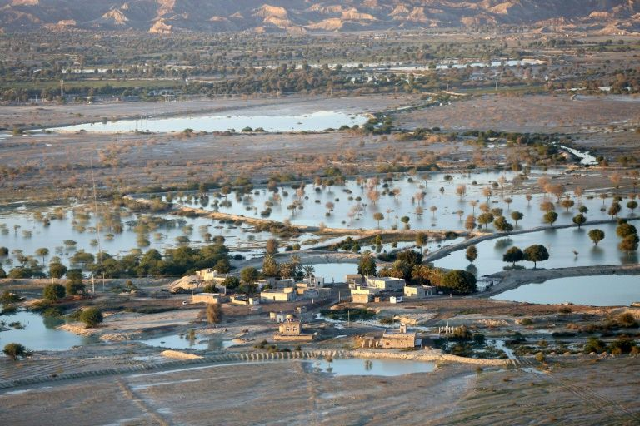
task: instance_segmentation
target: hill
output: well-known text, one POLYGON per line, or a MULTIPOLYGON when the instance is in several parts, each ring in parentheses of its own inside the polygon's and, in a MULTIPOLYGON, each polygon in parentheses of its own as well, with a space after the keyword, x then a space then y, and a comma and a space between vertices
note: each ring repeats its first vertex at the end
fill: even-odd
POLYGON ((640 31, 640 0, 366 0, 362 1, 334 0, 315 2, 302 0, 233 0, 0 0, 0 27, 5 31, 33 31, 41 29, 60 30, 77 29, 118 31, 129 30, 165 33, 179 31, 239 31, 303 33, 313 31, 356 31, 445 27, 466 27, 508 24, 514 25, 576 27, 601 31, 605 33, 631 33, 640 31))

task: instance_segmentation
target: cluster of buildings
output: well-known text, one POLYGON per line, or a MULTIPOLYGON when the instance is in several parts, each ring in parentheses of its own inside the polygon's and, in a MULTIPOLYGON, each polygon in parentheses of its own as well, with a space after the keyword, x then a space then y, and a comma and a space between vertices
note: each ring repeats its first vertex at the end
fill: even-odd
POLYGON ((351 293, 351 299, 353 303, 365 304, 373 302, 379 302, 388 301, 391 303, 401 303, 405 298, 414 300, 421 299, 432 296, 437 292, 434 286, 421 285, 413 286, 407 285, 404 279, 389 277, 375 277, 356 275, 348 275, 347 280, 351 293))
POLYGON ((328 298, 331 294, 331 289, 325 286, 325 280, 321 277, 311 276, 299 281, 292 279, 279 279, 271 277, 256 281, 256 284, 259 294, 253 297, 239 294, 227 295, 227 287, 223 284, 229 275, 220 273, 213 269, 198 270, 195 275, 186 276, 174 283, 171 287, 171 293, 192 293, 192 303, 218 304, 228 302, 237 305, 255 306, 262 303, 279 302, 290 302, 304 300, 314 301, 328 298), (216 292, 203 292, 207 286, 215 287, 216 292))
POLYGON ((260 291, 260 300, 265 303, 272 302, 288 302, 300 300, 320 300, 328 298, 331 294, 331 289, 325 286, 324 278, 315 276, 311 276, 300 281, 292 279, 281 279, 269 278, 256 282, 260 291))

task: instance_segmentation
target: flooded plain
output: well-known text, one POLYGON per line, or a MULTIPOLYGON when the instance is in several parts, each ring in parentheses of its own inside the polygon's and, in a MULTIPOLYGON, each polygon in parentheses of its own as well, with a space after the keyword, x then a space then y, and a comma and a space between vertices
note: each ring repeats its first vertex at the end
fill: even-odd
POLYGON ((627 306, 634 302, 640 301, 640 277, 632 275, 596 275, 592 276, 567 277, 549 280, 539 284, 527 284, 492 297, 492 299, 522 302, 537 304, 558 304, 567 303, 583 305, 606 306, 627 306))
POLYGON ((256 131, 275 132, 300 132, 323 131, 330 128, 336 129, 342 126, 359 126, 366 123, 370 117, 359 114, 351 114, 335 111, 317 111, 312 113, 297 115, 194 115, 163 118, 156 118, 148 116, 133 120, 108 121, 87 123, 78 125, 50 128, 49 131, 60 132, 75 132, 82 131, 90 133, 123 133, 140 131, 158 133, 181 132, 189 129, 194 132, 256 131))

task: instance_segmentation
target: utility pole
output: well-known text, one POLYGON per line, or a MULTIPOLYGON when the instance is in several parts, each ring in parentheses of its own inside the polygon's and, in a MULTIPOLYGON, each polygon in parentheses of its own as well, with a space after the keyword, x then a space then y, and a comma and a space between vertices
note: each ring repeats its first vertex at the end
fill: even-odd
MULTIPOLYGON (((101 247, 101 243, 99 223, 98 215, 97 196, 94 174, 92 156, 90 156, 91 177, 92 181, 93 192, 94 204, 94 211, 96 223, 96 234, 98 246, 98 253, 97 257, 99 269, 100 269, 101 265, 102 252, 101 247)), ((104 270, 102 273, 102 291, 104 292, 105 283, 104 280, 104 270)), ((92 287, 95 295, 95 289, 93 285, 93 273, 92 275, 92 287)))

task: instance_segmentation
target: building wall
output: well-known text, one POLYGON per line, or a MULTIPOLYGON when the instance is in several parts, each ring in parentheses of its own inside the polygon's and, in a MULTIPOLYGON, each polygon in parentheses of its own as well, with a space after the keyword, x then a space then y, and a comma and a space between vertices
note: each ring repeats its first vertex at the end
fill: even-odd
POLYGON ((221 303, 220 298, 220 296, 216 294, 204 293, 200 293, 202 294, 196 294, 192 295, 192 303, 198 303, 217 304, 221 303))

